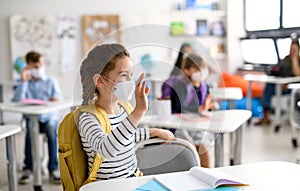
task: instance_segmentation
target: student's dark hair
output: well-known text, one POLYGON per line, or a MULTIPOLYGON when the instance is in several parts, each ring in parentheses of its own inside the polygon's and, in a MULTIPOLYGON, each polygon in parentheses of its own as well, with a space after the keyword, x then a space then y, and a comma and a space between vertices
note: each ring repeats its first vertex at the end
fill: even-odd
POLYGON ((175 64, 173 69, 170 74, 170 76, 177 75, 179 75, 181 71, 181 67, 183 59, 184 54, 183 51, 186 47, 188 47, 192 48, 192 46, 188 43, 183 43, 180 48, 175 64))
POLYGON ((94 85, 93 76, 96 74, 100 74, 106 76, 110 71, 114 69, 118 60, 119 59, 127 57, 130 57, 129 53, 126 48, 119 44, 102 44, 104 45, 99 45, 95 47, 89 52, 87 56, 82 62, 80 70, 81 79, 83 95, 83 100, 82 105, 87 105, 95 98, 95 93, 98 94, 97 90, 94 85))
POLYGON ((42 56, 40 53, 33 51, 29 52, 28 52, 25 57, 27 63, 28 65, 30 61, 31 62, 35 63, 39 61, 39 60, 42 56))

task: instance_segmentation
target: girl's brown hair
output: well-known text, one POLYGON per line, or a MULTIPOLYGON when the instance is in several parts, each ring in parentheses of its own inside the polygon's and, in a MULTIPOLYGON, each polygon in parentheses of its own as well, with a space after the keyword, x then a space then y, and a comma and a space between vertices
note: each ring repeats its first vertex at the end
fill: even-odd
POLYGON ((183 60, 183 61, 181 69, 184 70, 182 69, 198 68, 200 70, 206 67, 207 65, 202 58, 203 57, 201 57, 196 54, 192 54, 194 53, 190 54, 183 60))
POLYGON ((206 68, 209 70, 209 73, 216 73, 216 71, 215 69, 211 67, 211 65, 206 63, 202 57, 194 53, 192 53, 188 55, 183 61, 181 69, 183 70, 184 69, 196 68, 200 70, 200 71, 206 68))
POLYGON ((81 79, 83 95, 82 96, 83 98, 82 105, 87 105, 95 98, 95 93, 98 94, 98 92, 95 87, 93 79, 94 74, 100 74, 106 76, 110 71, 114 69, 118 60, 125 57, 131 57, 126 49, 126 48, 119 44, 102 44, 104 45, 99 45, 95 47, 89 52, 87 56, 82 62, 80 70, 81 79))

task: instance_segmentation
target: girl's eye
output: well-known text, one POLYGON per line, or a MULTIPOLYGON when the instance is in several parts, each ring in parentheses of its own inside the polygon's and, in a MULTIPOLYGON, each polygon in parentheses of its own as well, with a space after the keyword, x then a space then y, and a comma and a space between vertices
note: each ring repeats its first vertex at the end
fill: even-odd
POLYGON ((121 77, 126 78, 129 76, 126 74, 122 74, 121 77))
POLYGON ((130 74, 124 73, 125 74, 121 74, 122 79, 123 78, 127 78, 125 79, 129 78, 132 78, 133 74, 131 72, 130 74))

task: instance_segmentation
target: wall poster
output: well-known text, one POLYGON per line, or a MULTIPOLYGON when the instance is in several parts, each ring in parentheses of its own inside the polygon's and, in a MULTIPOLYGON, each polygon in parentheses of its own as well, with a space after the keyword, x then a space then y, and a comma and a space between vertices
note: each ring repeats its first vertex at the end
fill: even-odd
POLYGON ((86 15, 82 17, 82 29, 83 37, 82 35, 83 43, 83 50, 85 55, 91 48, 97 44, 102 43, 120 43, 120 34, 118 30, 120 27, 119 15, 86 15))
MULTIPOLYGON (((53 76, 57 76, 63 69, 61 65, 67 52, 71 55, 74 50, 75 47, 64 47, 65 40, 67 39, 69 44, 75 40, 75 30, 77 26, 73 19, 69 19, 69 20, 65 17, 54 15, 24 15, 19 14, 13 15, 10 19, 10 32, 11 54, 11 60, 14 68, 13 73, 13 79, 17 79, 20 78, 20 73, 22 69, 22 64, 24 64, 24 57, 26 53, 33 50, 41 53, 44 57, 47 69, 47 73, 53 76), (20 66, 18 71, 16 68, 16 64, 20 66), (67 32, 66 28, 69 29, 67 32), (64 48, 65 50, 61 49, 64 48)), ((71 59, 70 62, 74 62, 71 59)), ((66 65, 66 62, 63 63, 66 65)))

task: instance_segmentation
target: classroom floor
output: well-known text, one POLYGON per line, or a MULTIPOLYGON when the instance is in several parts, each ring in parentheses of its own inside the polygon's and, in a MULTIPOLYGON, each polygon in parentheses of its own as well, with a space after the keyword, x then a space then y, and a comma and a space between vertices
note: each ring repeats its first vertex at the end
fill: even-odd
MULTIPOLYGON (((296 162, 300 157, 300 149, 293 149, 291 145, 291 134, 289 125, 286 122, 282 127, 278 133, 274 133, 274 129, 269 126, 257 126, 245 127, 243 132, 242 159, 242 163, 251 163, 263 161, 285 161, 296 162)), ((48 182, 48 175, 43 175, 43 187, 45 191, 57 191, 62 190, 60 185, 54 185, 48 182)), ((227 136, 225 138, 225 159, 229 159, 229 152, 228 148, 229 140, 227 136)), ((32 183, 24 186, 19 185, 19 190, 24 191, 28 191, 33 190, 32 183)), ((0 191, 8 191, 7 182, 0 182, 0 191)), ((23 138, 24 134, 20 134, 18 138, 23 138)), ((226 167, 230 162, 225 162, 226 167)), ((255 121, 256 119, 252 120, 255 121)))

